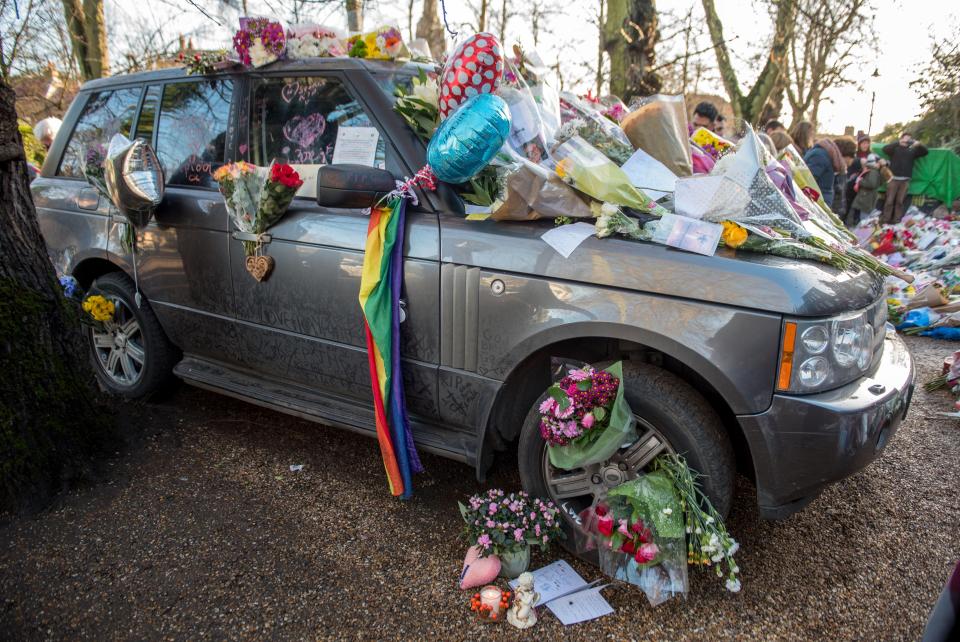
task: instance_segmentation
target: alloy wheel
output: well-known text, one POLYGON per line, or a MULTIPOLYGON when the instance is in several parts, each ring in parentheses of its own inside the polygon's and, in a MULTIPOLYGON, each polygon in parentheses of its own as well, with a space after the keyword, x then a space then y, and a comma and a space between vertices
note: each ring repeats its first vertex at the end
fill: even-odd
POLYGON ((115 306, 114 319, 103 323, 101 327, 92 327, 91 332, 91 339, 96 361, 101 371, 111 382, 124 387, 134 386, 142 377, 146 363, 146 353, 141 328, 133 312, 124 301, 116 297, 109 297, 115 306))

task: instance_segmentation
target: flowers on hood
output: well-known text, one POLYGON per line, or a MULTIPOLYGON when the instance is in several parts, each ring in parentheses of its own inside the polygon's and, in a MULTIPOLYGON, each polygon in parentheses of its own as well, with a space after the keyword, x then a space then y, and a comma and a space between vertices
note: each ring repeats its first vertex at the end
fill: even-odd
POLYGON ((723 231, 721 236, 724 244, 729 247, 734 249, 741 246, 747 240, 748 234, 746 229, 734 222, 726 220, 722 222, 723 231))

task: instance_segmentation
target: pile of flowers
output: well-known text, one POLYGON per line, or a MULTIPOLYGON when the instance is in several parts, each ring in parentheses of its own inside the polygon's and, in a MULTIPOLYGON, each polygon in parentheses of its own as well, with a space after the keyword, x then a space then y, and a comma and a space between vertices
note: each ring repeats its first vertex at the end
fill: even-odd
POLYGON ((465 523, 464 536, 471 546, 477 546, 482 557, 493 555, 499 556, 506 552, 511 552, 528 545, 544 547, 562 535, 559 512, 553 502, 530 496, 524 491, 506 494, 500 489, 490 489, 485 494, 472 496, 466 505, 459 503, 460 511, 465 523))
POLYGON ((115 305, 113 302, 101 295, 89 295, 82 301, 82 309, 95 321, 99 323, 104 323, 113 320, 115 312, 115 305))
POLYGON ((266 18, 242 18, 240 22, 241 27, 235 34, 233 40, 234 49, 244 65, 259 67, 279 59, 284 54, 286 42, 285 31, 279 22, 272 21, 266 18))
POLYGON ((385 60, 395 59, 408 53, 399 30, 393 26, 384 26, 374 31, 363 34, 358 34, 350 37, 347 42, 349 49, 347 54, 351 57, 385 60))
POLYGON ((540 404, 539 411, 541 416, 540 431, 541 435, 548 444, 555 446, 564 446, 592 431, 606 426, 610 415, 609 410, 615 400, 620 381, 608 372, 594 369, 591 365, 576 369, 571 369, 567 375, 548 389, 548 397, 540 404))
POLYGON ((348 51, 345 40, 335 31, 329 28, 317 25, 311 25, 306 28, 288 29, 287 34, 286 55, 292 59, 301 59, 313 57, 335 57, 346 56, 348 51))

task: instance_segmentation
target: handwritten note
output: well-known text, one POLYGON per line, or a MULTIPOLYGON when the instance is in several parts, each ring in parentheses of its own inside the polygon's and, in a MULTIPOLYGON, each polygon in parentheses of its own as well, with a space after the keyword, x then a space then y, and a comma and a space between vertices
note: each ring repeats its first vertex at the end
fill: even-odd
POLYGON ((569 258, 570 256, 585 239, 595 234, 595 226, 587 223, 575 223, 552 228, 540 237, 565 258, 569 258))
MULTIPOLYGON (((532 572, 534 577, 535 591, 541 596, 535 606, 540 606, 563 596, 587 587, 588 583, 564 560, 559 560, 532 572)), ((509 582, 512 589, 516 589, 518 580, 514 579, 509 582)))
POLYGON ((621 168, 627 175, 633 185, 642 190, 655 201, 670 192, 674 192, 678 177, 667 167, 642 149, 637 149, 634 153, 621 168))
POLYGON ((600 593, 602 587, 595 587, 577 592, 551 601, 546 604, 547 608, 566 626, 598 618, 613 613, 614 609, 600 593))
POLYGON ((657 223, 652 240, 655 242, 706 255, 714 255, 723 229, 721 225, 666 213, 657 223))
POLYGON ((376 156, 377 144, 379 140, 379 131, 374 127, 357 127, 339 126, 333 156, 333 164, 347 163, 374 166, 376 156))

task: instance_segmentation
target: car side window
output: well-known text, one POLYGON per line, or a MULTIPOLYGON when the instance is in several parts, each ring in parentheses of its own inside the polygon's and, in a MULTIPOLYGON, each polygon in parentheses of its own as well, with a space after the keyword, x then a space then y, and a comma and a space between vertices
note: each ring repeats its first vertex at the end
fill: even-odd
POLYGON ((62 176, 83 178, 82 159, 89 150, 96 148, 104 156, 110 140, 115 134, 119 133, 129 137, 142 90, 141 86, 93 93, 89 98, 79 118, 62 157, 57 174, 62 176))
POLYGON ((320 166, 333 163, 360 163, 382 168, 386 167, 386 142, 359 102, 353 98, 338 78, 328 77, 261 78, 253 83, 250 135, 250 161, 264 167, 275 161, 289 162, 306 181, 297 195, 313 198, 316 192, 315 177, 320 166))
POLYGON ((212 176, 213 172, 223 165, 225 157, 226 135, 232 97, 232 81, 220 79, 185 82, 167 83, 163 88, 157 131, 156 153, 164 169, 168 185, 176 185, 215 188, 216 184, 212 176))
POLYGON ((163 89, 161 85, 151 85, 147 87, 147 91, 142 104, 134 134, 134 138, 139 138, 144 140, 149 143, 153 144, 153 136, 157 111, 158 112, 163 89))

